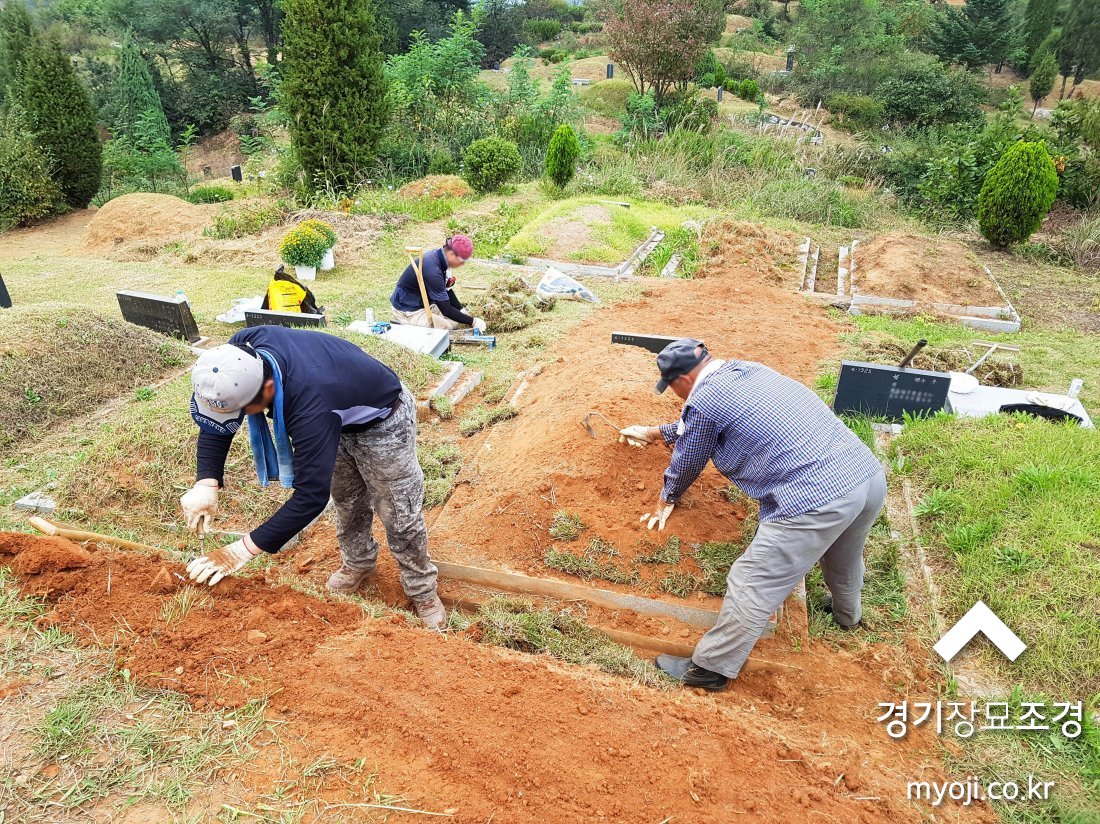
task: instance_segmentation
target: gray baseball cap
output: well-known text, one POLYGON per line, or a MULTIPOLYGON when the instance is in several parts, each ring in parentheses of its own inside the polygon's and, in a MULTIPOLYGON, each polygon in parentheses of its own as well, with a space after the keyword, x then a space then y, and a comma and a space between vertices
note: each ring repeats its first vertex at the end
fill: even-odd
POLYGON ((263 364, 260 358, 233 344, 225 344, 205 351, 194 365, 191 373, 193 389, 192 414, 198 424, 226 425, 243 418, 243 407, 257 395, 263 383, 263 364), (195 417, 196 413, 204 420, 195 417))
POLYGON ((659 394, 664 392, 668 387, 671 381, 688 373, 705 360, 709 353, 702 341, 689 338, 684 338, 668 344, 657 356, 657 363, 661 376, 655 387, 655 392, 659 394), (695 351, 701 348, 701 354, 695 351))

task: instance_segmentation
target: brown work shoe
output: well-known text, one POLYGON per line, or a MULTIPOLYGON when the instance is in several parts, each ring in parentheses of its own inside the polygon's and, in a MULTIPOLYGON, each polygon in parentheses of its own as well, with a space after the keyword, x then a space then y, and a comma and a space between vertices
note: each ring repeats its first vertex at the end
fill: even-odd
POLYGON ((363 571, 353 570, 343 564, 340 569, 331 575, 327 582, 327 588, 331 591, 341 593, 354 593, 361 587, 366 580, 374 574, 373 569, 363 571))
POLYGON ((422 598, 414 599, 413 603, 417 615, 423 622, 427 628, 440 632, 442 631, 446 618, 445 608, 437 594, 433 594, 422 598))

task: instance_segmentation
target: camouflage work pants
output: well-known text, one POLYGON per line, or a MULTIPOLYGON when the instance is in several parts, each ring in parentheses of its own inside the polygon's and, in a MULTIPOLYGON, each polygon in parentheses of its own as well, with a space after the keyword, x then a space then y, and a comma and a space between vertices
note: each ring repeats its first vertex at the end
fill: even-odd
POLYGON ((437 572, 429 557, 426 526, 423 513, 423 475, 416 456, 417 419, 415 397, 403 386, 400 406, 390 417, 366 431, 342 434, 331 486, 337 517, 337 533, 343 562, 350 570, 363 571, 374 569, 380 546, 371 533, 376 513, 384 527, 390 549, 399 566, 402 587, 409 598, 420 598, 435 593, 437 572))

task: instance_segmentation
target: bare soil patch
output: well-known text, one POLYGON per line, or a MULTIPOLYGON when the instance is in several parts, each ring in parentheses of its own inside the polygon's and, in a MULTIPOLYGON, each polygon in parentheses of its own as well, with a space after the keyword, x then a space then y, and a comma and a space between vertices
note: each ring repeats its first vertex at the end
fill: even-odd
POLYGON ((809 383, 821 362, 840 353, 837 335, 843 328, 793 292, 778 285, 785 276, 763 256, 744 253, 743 243, 765 244, 741 225, 725 222, 709 226, 701 245, 706 255, 695 280, 654 281, 639 300, 611 305, 592 314, 586 324, 546 350, 545 360, 517 401, 518 417, 494 427, 477 456, 463 468, 457 489, 433 526, 433 552, 448 560, 494 565, 534 575, 562 575, 542 565, 543 555, 554 541, 548 531, 555 512, 562 510, 578 515, 587 527, 578 540, 560 545, 573 553, 596 537, 616 547, 616 562, 627 566, 673 535, 682 539, 684 556, 675 568, 686 573, 698 572, 688 550, 693 543, 739 541, 747 511, 744 502, 731 502, 728 482, 710 466, 680 503, 661 535, 645 530, 637 519, 656 505, 670 453, 659 444, 640 451, 620 444, 613 429, 598 422, 593 440, 580 423, 589 410, 600 411, 619 426, 676 422, 682 405, 671 393, 653 394, 657 375, 654 355, 640 348, 610 343, 614 330, 704 339, 716 356, 759 361, 809 383))
POLYGON ((241 151, 238 137, 231 129, 206 138, 188 150, 186 154, 186 166, 189 173, 196 178, 204 175, 204 167, 209 167, 211 180, 231 178, 231 167, 245 163, 245 157, 241 151))
POLYGON ((593 242, 595 226, 611 224, 611 215, 605 207, 597 205, 588 205, 575 210, 567 217, 559 218, 549 222, 538 231, 549 243, 548 250, 545 254, 553 260, 576 260, 580 262, 596 262, 583 260, 581 254, 593 242))
POLYGON ((0 262, 14 261, 26 258, 72 254, 78 253, 86 229, 98 210, 93 208, 74 211, 56 218, 30 227, 14 230, 0 234, 0 262))
MULTIPOLYGON (((365 754, 385 787, 405 793, 414 808, 452 812, 457 824, 496 820, 520 823, 558 821, 681 822, 720 824, 744 815, 763 822, 782 822, 816 813, 827 820, 865 822, 921 821, 921 812, 904 801, 904 781, 919 772, 925 781, 938 776, 934 739, 916 729, 902 742, 891 741, 869 716, 877 699, 901 682, 918 683, 929 675, 894 648, 869 648, 859 654, 769 650, 788 666, 740 679, 732 690, 713 697, 660 691, 410 627, 401 617, 365 619, 357 605, 325 601, 257 579, 229 579, 212 590, 202 587, 199 601, 182 617, 163 608, 178 596, 149 591, 164 566, 181 573, 183 568, 138 555, 92 547, 82 569, 50 568, 20 576, 24 592, 45 594, 53 608, 39 623, 60 626, 88 645, 115 646, 118 664, 143 686, 183 692, 199 707, 237 706, 249 698, 268 697, 268 716, 282 721, 280 737, 300 740, 300 763, 308 764, 321 754, 351 763, 365 754)), ((262 756, 238 778, 268 792, 277 765, 262 756)), ((0 534, 0 562, 35 550, 33 539, 0 534)), ((970 807, 951 811, 962 821, 994 821, 987 809, 970 807)))
POLYGON ((854 254, 854 285, 859 293, 872 296, 911 300, 921 304, 943 303, 976 306, 1002 306, 1004 300, 972 252, 960 243, 943 238, 932 239, 900 232, 891 232, 857 244, 854 254))

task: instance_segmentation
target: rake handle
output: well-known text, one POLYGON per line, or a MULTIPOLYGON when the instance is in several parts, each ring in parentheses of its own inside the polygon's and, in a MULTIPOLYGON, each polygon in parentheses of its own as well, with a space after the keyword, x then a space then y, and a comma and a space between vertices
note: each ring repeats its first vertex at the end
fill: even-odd
POLYGON ((120 538, 88 531, 60 527, 38 516, 32 516, 29 520, 30 525, 44 534, 52 536, 61 537, 76 541, 94 541, 140 551, 159 551, 154 547, 120 538))

